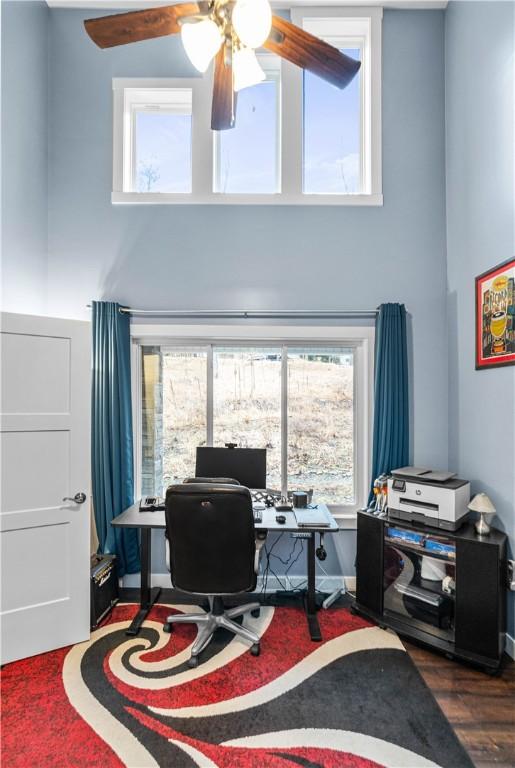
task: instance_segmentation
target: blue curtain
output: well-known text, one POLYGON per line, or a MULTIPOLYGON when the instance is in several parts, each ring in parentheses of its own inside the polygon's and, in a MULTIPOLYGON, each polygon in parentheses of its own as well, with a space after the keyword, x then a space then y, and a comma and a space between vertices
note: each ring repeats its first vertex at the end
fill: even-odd
POLYGON ((116 302, 94 302, 93 307, 92 438, 92 484, 94 509, 99 546, 99 552, 117 554, 118 576, 140 571, 138 530, 111 527, 111 520, 134 502, 133 477, 133 450, 130 363, 130 334, 128 314, 119 312, 120 306, 116 302))
POLYGON ((404 304, 388 303, 380 306, 376 321, 375 348, 374 417, 373 442, 372 481, 380 475, 409 464, 409 424, 406 313, 404 304))

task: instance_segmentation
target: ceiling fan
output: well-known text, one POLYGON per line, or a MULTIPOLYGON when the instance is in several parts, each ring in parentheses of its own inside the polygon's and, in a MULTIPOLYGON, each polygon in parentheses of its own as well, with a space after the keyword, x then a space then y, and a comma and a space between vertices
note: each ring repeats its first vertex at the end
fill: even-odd
POLYGON ((278 16, 273 15, 268 0, 201 0, 107 16, 85 21, 86 32, 100 48, 107 48, 159 37, 180 33, 185 50, 193 65, 201 72, 205 72, 213 58, 215 58, 211 127, 214 131, 234 128, 236 111, 236 92, 266 79, 255 54, 257 48, 262 47, 311 72, 341 89, 348 85, 359 70, 361 63, 347 56, 334 47, 278 16))

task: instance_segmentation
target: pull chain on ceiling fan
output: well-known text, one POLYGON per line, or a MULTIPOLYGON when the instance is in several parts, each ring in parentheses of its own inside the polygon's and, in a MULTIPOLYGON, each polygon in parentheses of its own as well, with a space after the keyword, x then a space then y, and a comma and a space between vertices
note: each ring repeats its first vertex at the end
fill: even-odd
POLYGON ((186 3, 102 17, 85 21, 86 32, 101 49, 179 33, 190 61, 201 72, 205 72, 214 57, 215 61, 211 129, 224 130, 234 127, 235 121, 237 91, 263 81, 265 76, 254 51, 261 47, 320 77, 342 90, 348 85, 359 70, 361 63, 347 56, 334 47, 280 17, 273 15, 268 0, 201 0, 201 2, 186 3))

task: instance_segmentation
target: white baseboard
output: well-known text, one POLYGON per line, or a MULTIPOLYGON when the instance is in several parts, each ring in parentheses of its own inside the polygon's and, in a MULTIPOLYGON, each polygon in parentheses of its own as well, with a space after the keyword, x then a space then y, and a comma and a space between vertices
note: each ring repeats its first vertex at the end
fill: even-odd
MULTIPOLYGON (((296 589, 300 587, 305 587, 307 582, 307 576, 301 575, 289 576, 287 579, 279 575, 279 578, 270 575, 267 581, 266 593, 287 589, 296 589)), ((321 589, 325 592, 330 593, 345 585, 348 589, 355 590, 355 577, 328 576, 317 574, 316 579, 316 585, 317 589, 321 589)), ((151 582, 152 586, 164 588, 171 588, 171 581, 169 573, 153 573, 151 576, 151 582)), ((134 574, 126 574, 121 580, 120 586, 127 588, 138 588, 140 585, 140 573, 134 574)), ((262 576, 259 576, 257 581, 256 592, 262 591, 263 585, 262 576)))
MULTIPOLYGON (((172 588, 170 573, 151 573, 151 584, 153 587, 172 588)), ((127 574, 121 579, 120 586, 126 588, 140 588, 140 573, 135 573, 133 574, 127 574)))
POLYGON ((508 633, 506 633, 505 638, 505 652, 513 659, 515 659, 515 638, 508 633))

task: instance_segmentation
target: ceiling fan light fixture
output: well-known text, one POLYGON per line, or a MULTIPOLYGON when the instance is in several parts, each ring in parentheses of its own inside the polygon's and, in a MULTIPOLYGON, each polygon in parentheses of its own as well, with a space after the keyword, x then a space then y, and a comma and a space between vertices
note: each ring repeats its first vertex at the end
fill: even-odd
POLYGON ((217 54, 223 41, 223 37, 219 26, 213 21, 209 19, 204 19, 199 21, 184 23, 181 28, 181 39, 185 50, 192 64, 199 72, 204 73, 207 69, 214 56, 217 54))
POLYGON ((234 92, 238 92, 244 88, 252 86, 264 81, 266 77, 265 73, 261 67, 254 51, 249 48, 240 48, 233 53, 234 92))
POLYGON ((235 31, 242 44, 247 47, 256 49, 262 46, 269 36, 272 24, 272 13, 270 3, 266 0, 237 0, 232 12, 232 24, 235 31))

